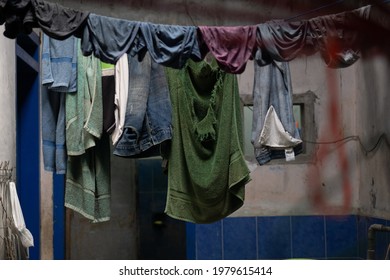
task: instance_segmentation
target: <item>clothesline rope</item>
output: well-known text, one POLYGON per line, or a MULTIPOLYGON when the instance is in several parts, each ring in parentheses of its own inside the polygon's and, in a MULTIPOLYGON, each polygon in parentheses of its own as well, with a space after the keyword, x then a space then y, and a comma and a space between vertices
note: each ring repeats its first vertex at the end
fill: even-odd
POLYGON ((321 6, 307 11, 292 17, 286 19, 284 20, 289 21, 294 20, 303 16, 305 16, 329 7, 339 4, 345 1, 343 0, 340 0, 324 5, 321 6))

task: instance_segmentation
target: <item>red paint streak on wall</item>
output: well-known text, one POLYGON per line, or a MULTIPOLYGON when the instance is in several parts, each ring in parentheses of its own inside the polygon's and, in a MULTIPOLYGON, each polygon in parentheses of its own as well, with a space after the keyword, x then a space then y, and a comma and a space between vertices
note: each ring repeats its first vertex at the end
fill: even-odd
MULTIPOLYGON (((346 151, 345 145, 335 144, 320 144, 316 157, 317 162, 325 164, 334 164, 329 160, 330 152, 330 148, 334 145, 338 145, 336 149, 338 161, 340 165, 340 169, 339 173, 342 179, 342 185, 340 186, 343 196, 343 202, 341 206, 332 206, 326 198, 325 195, 324 187, 320 181, 322 172, 320 168, 317 170, 318 166, 315 165, 310 168, 308 179, 309 192, 311 196, 311 201, 315 209, 324 214, 348 214, 351 207, 352 188, 349 173, 349 163, 346 151)), ((333 139, 335 140, 343 138, 342 122, 338 105, 339 105, 339 91, 336 71, 328 68, 327 73, 328 95, 329 99, 326 135, 321 135, 319 142, 323 139, 333 139)), ((335 53, 339 50, 336 42, 330 42, 328 49, 330 53, 335 53)))

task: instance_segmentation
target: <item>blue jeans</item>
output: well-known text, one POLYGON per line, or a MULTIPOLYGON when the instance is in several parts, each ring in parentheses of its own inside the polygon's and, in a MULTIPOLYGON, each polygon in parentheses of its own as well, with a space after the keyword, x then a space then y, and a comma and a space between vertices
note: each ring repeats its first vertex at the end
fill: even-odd
MULTIPOLYGON (((263 65, 263 60, 260 49, 257 51, 255 64, 255 73, 253 95, 253 113, 252 134, 251 141, 254 146, 255 154, 257 160, 260 165, 264 164, 276 158, 284 158, 284 150, 278 149, 273 149, 269 147, 260 145, 258 142, 261 131, 264 125, 265 118, 268 110, 272 104, 285 130, 294 138, 300 139, 299 131, 296 127, 293 111, 292 90, 291 80, 289 66, 288 62, 281 62, 273 61, 267 65, 263 65)), ((302 145, 293 147, 296 154, 302 152, 302 145)))
POLYGON ((147 52, 142 61, 138 61, 138 56, 135 57, 129 56, 129 93, 125 119, 124 132, 115 147, 114 152, 115 155, 127 157, 143 157, 159 155, 159 144, 171 139, 172 134, 171 115, 171 105, 167 81, 165 73, 164 67, 154 62, 147 52))

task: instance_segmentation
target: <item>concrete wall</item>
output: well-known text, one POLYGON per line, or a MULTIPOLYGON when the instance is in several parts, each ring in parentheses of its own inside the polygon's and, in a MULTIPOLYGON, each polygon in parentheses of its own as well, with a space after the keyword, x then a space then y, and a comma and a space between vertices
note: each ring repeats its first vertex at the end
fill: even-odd
POLYGON ((360 173, 359 212, 369 216, 389 218, 390 186, 390 146, 389 137, 390 133, 389 110, 390 98, 389 91, 390 85, 389 74, 390 70, 389 57, 386 55, 375 55, 361 60, 356 71, 358 90, 356 111, 357 109, 356 121, 357 132, 360 137, 365 150, 359 149, 358 158, 360 173), (367 154, 366 150, 373 150, 367 154), (386 134, 386 138, 380 137, 386 134))
POLYGON ((15 81, 16 77, 15 51, 15 40, 11 40, 3 36, 4 26, 0 26, 0 46, 1 50, 0 55, 0 86, 1 84, 0 113, 0 161, 10 161, 10 166, 15 167, 16 163, 16 108, 15 102, 16 98, 16 86, 15 81))
MULTIPOLYGON (((15 111, 16 105, 15 101, 16 89, 15 81, 16 77, 15 63, 15 41, 7 39, 3 36, 0 36, 0 86, 1 84, 0 97, 0 162, 9 161, 9 167, 16 168, 16 116, 15 111)), ((1 222, 4 214, 0 209, 0 237, 4 237, 3 226, 1 222)), ((0 259, 4 259, 4 244, 1 238, 0 239, 0 259)), ((2 34, 4 30, 4 26, 0 26, 0 33, 2 34)), ((15 179, 16 174, 16 170, 14 168, 13 175, 15 179)))

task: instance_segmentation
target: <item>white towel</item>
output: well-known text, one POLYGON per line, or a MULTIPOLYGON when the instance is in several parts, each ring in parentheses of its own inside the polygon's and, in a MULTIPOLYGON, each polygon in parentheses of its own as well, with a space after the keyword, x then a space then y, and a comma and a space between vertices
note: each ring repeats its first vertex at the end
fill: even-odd
POLYGON ((292 137, 290 133, 286 131, 277 114, 273 106, 271 105, 268 110, 265 119, 264 123, 259 139, 259 144, 269 147, 276 148, 280 148, 285 149, 293 147, 303 142, 299 139, 292 137))

